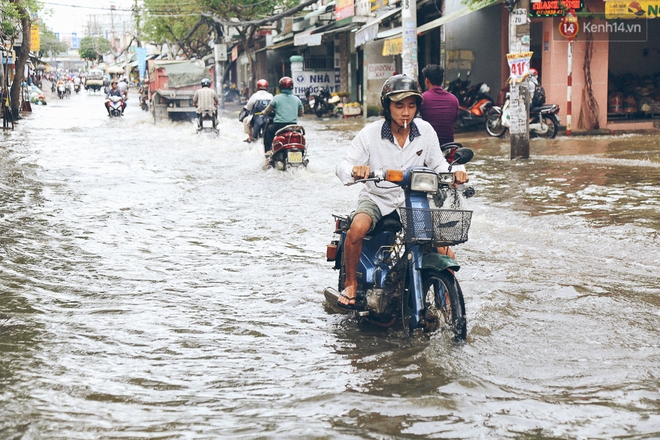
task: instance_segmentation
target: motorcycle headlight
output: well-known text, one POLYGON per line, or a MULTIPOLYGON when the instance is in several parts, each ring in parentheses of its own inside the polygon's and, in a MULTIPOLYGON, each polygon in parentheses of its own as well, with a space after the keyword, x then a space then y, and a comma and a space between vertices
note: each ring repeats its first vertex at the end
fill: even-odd
POLYGON ((411 181, 410 188, 412 191, 431 192, 436 192, 438 188, 438 176, 433 173, 427 173, 421 172, 419 173, 413 173, 411 181))

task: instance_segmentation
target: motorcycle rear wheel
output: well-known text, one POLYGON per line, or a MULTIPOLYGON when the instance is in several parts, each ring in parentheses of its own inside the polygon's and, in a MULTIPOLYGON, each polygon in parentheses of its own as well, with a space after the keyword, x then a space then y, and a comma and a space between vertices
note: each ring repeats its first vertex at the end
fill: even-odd
POLYGON ((502 117, 501 113, 494 113, 487 117, 485 126, 486 130, 490 136, 497 137, 502 137, 506 132, 507 128, 501 124, 501 117, 502 117))
POLYGON ((556 136, 559 128, 559 124, 554 114, 543 115, 543 123, 549 127, 545 133, 540 133, 533 131, 530 134, 534 137, 549 139, 554 139, 556 136))
POLYGON ((317 106, 314 111, 316 115, 318 118, 322 118, 325 113, 327 112, 325 104, 321 104, 317 106))
POLYGON ((425 312, 424 325, 425 332, 433 332, 437 330, 451 330, 454 341, 459 342, 466 340, 467 330, 467 325, 463 295, 460 286, 452 273, 447 270, 443 271, 430 270, 423 273, 422 277, 424 296, 425 294, 425 312))

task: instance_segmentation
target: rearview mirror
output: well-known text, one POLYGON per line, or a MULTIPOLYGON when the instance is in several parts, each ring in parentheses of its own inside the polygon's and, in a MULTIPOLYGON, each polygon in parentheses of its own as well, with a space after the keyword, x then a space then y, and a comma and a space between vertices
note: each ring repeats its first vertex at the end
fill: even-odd
POLYGON ((454 162, 451 164, 456 164, 463 165, 471 161, 474 156, 474 151, 468 148, 463 147, 457 149, 454 153, 454 162))

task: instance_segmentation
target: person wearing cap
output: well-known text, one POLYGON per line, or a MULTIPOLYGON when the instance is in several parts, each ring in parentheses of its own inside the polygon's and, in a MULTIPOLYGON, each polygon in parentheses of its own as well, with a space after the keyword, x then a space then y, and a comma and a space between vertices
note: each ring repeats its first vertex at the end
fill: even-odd
POLYGON ((111 82, 111 87, 108 91, 106 97, 105 105, 109 116, 111 116, 110 111, 110 98, 113 96, 117 96, 122 98, 122 117, 125 107, 126 107, 125 98, 122 92, 118 87, 117 81, 113 79, 111 82))
MULTIPOLYGON (((442 154, 436 133, 429 123, 417 117, 422 101, 422 95, 417 81, 404 75, 395 75, 386 80, 381 91, 382 119, 365 126, 353 139, 346 154, 336 167, 336 174, 345 185, 360 179, 368 178, 370 171, 380 169, 390 169, 405 170, 413 166, 426 166, 439 173, 449 171, 449 165, 442 154)), ((346 275, 344 286, 336 305, 347 310, 357 310, 357 287, 356 272, 362 248, 362 240, 375 226, 382 217, 391 213, 405 202, 403 189, 399 186, 381 185, 366 181, 359 195, 357 208, 351 216, 351 221, 344 248, 346 275)), ((455 171, 456 183, 464 183, 468 181, 467 173, 463 171, 455 171)))

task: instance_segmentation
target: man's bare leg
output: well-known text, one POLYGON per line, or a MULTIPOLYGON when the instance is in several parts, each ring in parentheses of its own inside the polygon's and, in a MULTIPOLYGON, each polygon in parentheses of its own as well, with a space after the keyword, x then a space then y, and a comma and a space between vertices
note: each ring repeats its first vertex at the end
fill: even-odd
POLYGON ((357 294, 357 286, 356 273, 362 246, 362 241, 371 227, 372 220, 369 215, 362 213, 358 213, 354 217, 347 235, 344 250, 346 277, 343 294, 344 296, 339 297, 338 302, 345 305, 354 305, 357 294))

